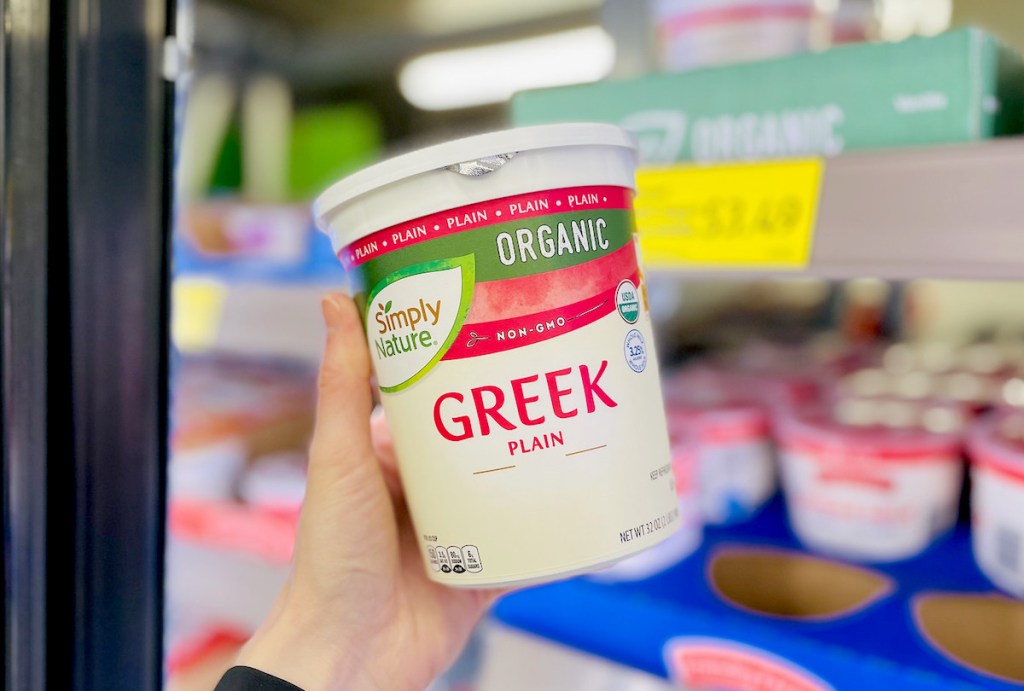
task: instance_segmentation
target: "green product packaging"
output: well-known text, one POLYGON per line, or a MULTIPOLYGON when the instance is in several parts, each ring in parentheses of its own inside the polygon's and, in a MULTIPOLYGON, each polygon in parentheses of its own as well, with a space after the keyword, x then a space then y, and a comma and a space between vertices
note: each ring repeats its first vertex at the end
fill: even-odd
POLYGON ((687 72, 655 74, 631 79, 524 92, 513 97, 510 116, 515 126, 568 121, 605 121, 625 127, 637 136, 644 162, 745 160, 839 154, 848 150, 966 142, 1024 132, 1024 59, 979 29, 963 29, 932 37, 887 44, 857 44, 761 62, 687 72))
POLYGON ((295 199, 305 199, 313 196, 339 178, 371 163, 380 155, 384 140, 383 125, 377 112, 368 105, 354 103, 328 107, 308 108, 298 111, 294 119, 291 142, 291 156, 289 178, 291 194, 295 199))

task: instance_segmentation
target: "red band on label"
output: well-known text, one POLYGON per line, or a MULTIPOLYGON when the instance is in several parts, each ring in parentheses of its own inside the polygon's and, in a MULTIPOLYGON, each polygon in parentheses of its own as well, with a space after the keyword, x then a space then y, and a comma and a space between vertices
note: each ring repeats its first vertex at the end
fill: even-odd
POLYGON ((679 434, 691 434, 706 444, 719 445, 737 444, 767 440, 770 431, 767 417, 758 409, 711 409, 675 408, 670 406, 667 411, 667 417, 671 430, 679 434))
MULTIPOLYGON (((449 360, 473 357, 511 350, 557 337, 586 326, 615 311, 616 307, 615 298, 616 289, 614 287, 592 297, 563 306, 531 314, 493 321, 465 324, 454 342, 441 360, 449 360)), ((639 283, 639 272, 629 277, 635 284, 639 283)))
POLYGON ((701 439, 712 445, 727 445, 763 441, 767 441, 768 433, 768 422, 756 422, 730 423, 726 422, 710 424, 700 430, 701 439))
POLYGON ((395 250, 448 235, 517 220, 566 212, 631 208, 632 191, 627 188, 612 186, 586 186, 534 192, 472 204, 424 216, 377 231, 343 248, 337 255, 346 270, 395 250))
POLYGON ((825 464, 858 464, 876 461, 907 463, 942 463, 955 462, 959 460, 956 447, 952 444, 946 447, 937 446, 930 448, 887 448, 881 445, 873 448, 866 448, 862 445, 846 448, 840 445, 824 443, 812 440, 791 440, 783 440, 782 446, 785 451, 791 453, 798 453, 815 462, 825 464))
POLYGON ((818 482, 826 484, 856 485, 881 491, 891 491, 894 487, 894 482, 889 478, 883 475, 852 467, 834 467, 830 466, 819 471, 817 478, 818 482))
POLYGON ((672 37, 685 32, 717 25, 746 22, 758 22, 775 19, 798 21, 807 21, 813 17, 813 9, 809 4, 797 3, 790 5, 766 6, 754 4, 717 8, 681 14, 667 19, 661 25, 661 32, 667 37, 672 37))
POLYGON ((1003 478, 1019 483, 1024 483, 1024 466, 1017 465, 994 457, 979 454, 972 457, 972 462, 979 468, 998 474, 1003 478))

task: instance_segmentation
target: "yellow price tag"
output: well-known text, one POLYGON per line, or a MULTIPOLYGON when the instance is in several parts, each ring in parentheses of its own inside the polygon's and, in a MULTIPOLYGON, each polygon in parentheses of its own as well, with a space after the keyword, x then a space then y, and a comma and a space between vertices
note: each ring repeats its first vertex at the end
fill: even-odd
POLYGON ((638 171, 635 207, 640 244, 645 264, 652 267, 698 268, 766 268, 799 270, 806 267, 809 261, 824 162, 818 158, 780 161, 706 166, 684 165, 638 171))
POLYGON ((172 339, 176 347, 183 351, 192 352, 209 349, 215 344, 218 335, 227 297, 227 289, 223 283, 206 279, 176 279, 172 287, 172 339))

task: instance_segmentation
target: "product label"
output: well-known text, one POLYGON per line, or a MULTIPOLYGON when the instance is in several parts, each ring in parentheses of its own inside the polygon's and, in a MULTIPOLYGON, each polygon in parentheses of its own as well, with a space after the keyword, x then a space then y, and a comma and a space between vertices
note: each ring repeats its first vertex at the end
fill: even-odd
POLYGON ((671 677, 686 688, 695 691, 832 691, 832 687, 816 676, 788 661, 762 650, 730 641, 711 638, 689 637, 673 639, 665 646, 665 658, 671 677))
POLYGON ((372 359, 398 452, 406 493, 430 576, 445 582, 480 585, 544 577, 618 559, 660 541, 675 530, 679 517, 671 474, 658 471, 669 466, 668 442, 650 324, 637 255, 629 190, 617 187, 585 187, 540 191, 444 211, 378 231, 343 249, 340 256, 356 280, 372 359))
POLYGON ((740 160, 805 157, 814 155, 835 156, 846 150, 845 134, 846 113, 839 105, 828 103, 806 107, 693 116, 682 110, 664 109, 639 111, 622 118, 618 124, 634 133, 639 143, 642 161, 654 164, 691 160, 703 163, 740 160))
POLYGON ((956 456, 924 456, 897 460, 858 455, 849 456, 837 450, 803 448, 799 447, 783 449, 781 467, 792 525, 803 541, 826 552, 851 557, 883 560, 910 557, 926 547, 933 538, 950 527, 955 522, 961 472, 956 456))

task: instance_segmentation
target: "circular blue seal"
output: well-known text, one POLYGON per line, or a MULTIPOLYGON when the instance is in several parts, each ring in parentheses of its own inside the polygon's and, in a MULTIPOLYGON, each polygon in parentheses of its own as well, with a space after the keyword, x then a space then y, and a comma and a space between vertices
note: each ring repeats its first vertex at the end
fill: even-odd
POLYGON ((646 368, 648 360, 648 355, 646 343, 644 337, 641 332, 636 329, 632 329, 627 334, 624 343, 624 352, 626 363, 633 371, 638 373, 643 372, 646 368))

